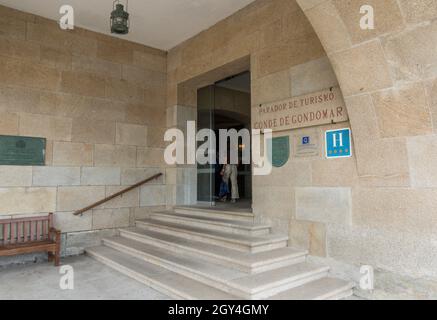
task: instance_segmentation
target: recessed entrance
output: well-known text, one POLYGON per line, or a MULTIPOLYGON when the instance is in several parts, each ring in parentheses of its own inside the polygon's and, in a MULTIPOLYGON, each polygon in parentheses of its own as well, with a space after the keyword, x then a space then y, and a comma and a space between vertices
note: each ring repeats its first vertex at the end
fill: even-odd
MULTIPOLYGON (((219 153, 219 131, 234 129, 238 131, 251 128, 251 111, 250 72, 246 71, 216 82, 211 85, 198 89, 197 96, 197 130, 210 129, 214 131, 217 138, 216 145, 216 155, 217 161, 224 156, 219 153)), ((251 165, 242 163, 242 151, 247 147, 240 138, 238 145, 238 164, 215 164, 197 165, 197 200, 199 205, 208 205, 226 209, 251 208, 252 188, 251 165), (228 188, 223 188, 224 182, 228 188)), ((228 140, 228 156, 230 153, 230 145, 228 140)))

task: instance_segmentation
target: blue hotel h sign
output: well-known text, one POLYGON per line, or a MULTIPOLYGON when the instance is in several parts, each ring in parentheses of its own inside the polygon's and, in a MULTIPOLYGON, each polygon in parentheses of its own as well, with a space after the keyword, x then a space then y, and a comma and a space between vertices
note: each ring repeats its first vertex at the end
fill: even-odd
POLYGON ((351 157, 352 155, 351 134, 351 130, 348 128, 345 129, 329 130, 325 132, 325 140, 326 158, 344 158, 351 157))

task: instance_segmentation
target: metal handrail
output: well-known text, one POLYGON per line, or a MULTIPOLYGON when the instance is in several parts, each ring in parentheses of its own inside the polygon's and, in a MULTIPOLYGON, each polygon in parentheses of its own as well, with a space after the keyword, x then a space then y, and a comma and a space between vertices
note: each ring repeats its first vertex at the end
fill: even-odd
POLYGON ((131 186, 112 195, 108 197, 82 209, 78 210, 73 213, 75 215, 81 215, 87 211, 88 211, 105 203, 113 199, 145 184, 149 182, 158 178, 164 174, 160 173, 149 178, 139 182, 131 186))

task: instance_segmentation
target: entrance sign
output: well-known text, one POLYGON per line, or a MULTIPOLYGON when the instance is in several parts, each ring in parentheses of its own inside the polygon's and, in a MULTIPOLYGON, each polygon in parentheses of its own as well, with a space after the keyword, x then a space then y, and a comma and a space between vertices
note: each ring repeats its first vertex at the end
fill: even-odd
POLYGON ((349 120, 343 96, 339 87, 336 87, 318 92, 273 103, 258 106, 252 114, 253 120, 253 129, 271 129, 274 131, 281 131, 299 128, 315 126, 334 123, 344 122, 349 120))
POLYGON ((351 130, 348 128, 344 128, 346 129, 330 130, 325 132, 325 140, 326 158, 343 158, 352 156, 351 135, 351 130))
POLYGON ((315 156, 319 155, 319 138, 317 134, 303 134, 295 136, 294 147, 294 156, 297 157, 308 157, 315 156))
POLYGON ((273 166, 277 168, 284 166, 288 161, 290 156, 290 143, 289 136, 281 136, 283 137, 278 137, 267 140, 267 143, 271 144, 272 155, 269 155, 270 158, 273 166))
POLYGON ((46 139, 42 138, 38 138, 14 136, 0 136, 0 165, 34 166, 41 166, 45 164, 45 159, 46 139))

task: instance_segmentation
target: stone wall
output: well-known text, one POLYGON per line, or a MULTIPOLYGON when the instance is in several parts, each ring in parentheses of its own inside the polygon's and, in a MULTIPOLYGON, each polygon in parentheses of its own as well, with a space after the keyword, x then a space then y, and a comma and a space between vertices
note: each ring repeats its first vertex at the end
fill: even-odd
POLYGON ((437 179, 434 159, 437 154, 435 118, 436 106, 436 27, 437 9, 433 1, 421 0, 412 1, 394 0, 381 1, 305 0, 259 0, 173 49, 168 53, 168 125, 178 125, 195 118, 195 89, 187 90, 184 84, 205 74, 221 74, 217 71, 222 65, 223 74, 229 77, 235 69, 228 65, 245 58, 252 73, 252 102, 253 106, 315 91, 339 84, 345 98, 351 122, 279 133, 275 135, 289 135, 291 139, 305 132, 319 137, 320 155, 304 159, 293 156, 283 168, 275 169, 270 177, 253 177, 253 209, 258 218, 272 222, 276 229, 289 234, 291 245, 309 249, 312 256, 321 258, 346 278, 359 279, 359 266, 366 263, 375 267, 378 280, 377 290, 396 291, 395 296, 429 297, 429 292, 435 291, 437 256, 435 232, 437 179), (328 129, 351 126, 353 135, 353 158, 327 161, 323 155, 323 132, 328 129), (359 29, 360 7, 364 4, 374 5, 377 24, 375 30, 366 32, 359 29), (428 285, 416 285, 421 276, 429 280, 428 285), (407 291, 393 282, 411 284, 407 291))
POLYGON ((165 178, 131 192, 79 217, 73 216, 72 212, 103 198, 158 172, 166 173, 163 161, 163 135, 166 124, 166 52, 78 28, 72 31, 64 31, 53 21, 0 6, 0 134, 39 137, 47 138, 46 167, 26 167, 0 166, 0 217, 4 217, 55 212, 55 224, 63 233, 65 255, 79 252, 87 245, 97 243, 100 234, 113 232, 114 228, 130 226, 136 217, 145 216, 151 207, 166 205, 165 178))

